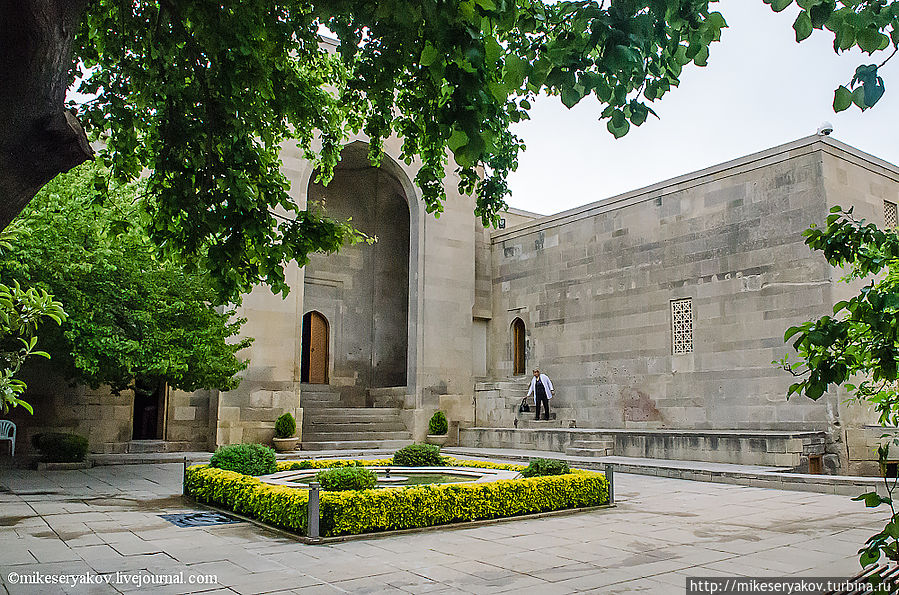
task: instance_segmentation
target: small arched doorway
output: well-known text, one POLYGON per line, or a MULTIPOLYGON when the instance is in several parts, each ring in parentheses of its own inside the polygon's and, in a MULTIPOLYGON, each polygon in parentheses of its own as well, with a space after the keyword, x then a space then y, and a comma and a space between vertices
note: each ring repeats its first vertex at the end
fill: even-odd
POLYGON ((521 375, 526 373, 525 366, 526 366, 525 357, 526 353, 525 324, 520 318, 515 318, 511 324, 512 344, 513 375, 521 375))
POLYGON ((316 311, 310 311, 303 316, 302 335, 301 368, 301 382, 315 384, 328 384, 328 365, 329 327, 327 319, 320 313, 316 311))

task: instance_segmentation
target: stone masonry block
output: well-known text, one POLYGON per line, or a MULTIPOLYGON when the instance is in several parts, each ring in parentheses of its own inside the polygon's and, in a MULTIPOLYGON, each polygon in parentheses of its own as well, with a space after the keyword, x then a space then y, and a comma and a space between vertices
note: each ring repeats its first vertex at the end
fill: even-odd
POLYGON ((294 391, 277 391, 273 393, 273 407, 286 410, 296 408, 299 404, 299 395, 294 391))
POLYGON ((174 409, 174 419, 177 421, 186 421, 195 420, 197 411, 196 407, 178 407, 174 409))
POLYGON ((800 463, 800 453, 788 453, 786 454, 778 454, 774 455, 774 465, 784 467, 797 467, 800 463))
POLYGON ((768 439, 767 444, 766 451, 769 453, 787 453, 787 445, 784 440, 776 439, 768 439))
POLYGON ((803 440, 800 438, 794 438, 787 441, 787 452, 794 453, 799 453, 803 452, 803 440))
POLYGON ((219 422, 236 422, 240 421, 241 407, 221 407, 219 410, 219 422))
POLYGON ((249 398, 249 406, 256 408, 271 408, 273 405, 273 391, 258 390, 250 393, 249 398))

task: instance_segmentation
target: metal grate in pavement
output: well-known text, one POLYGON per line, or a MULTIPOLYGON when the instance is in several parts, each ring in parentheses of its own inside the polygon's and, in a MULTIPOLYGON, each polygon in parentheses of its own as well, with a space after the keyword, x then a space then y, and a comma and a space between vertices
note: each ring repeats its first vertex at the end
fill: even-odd
POLYGON ((201 512, 170 514, 158 515, 164 519, 179 527, 198 527, 238 523, 243 521, 222 513, 210 511, 206 512, 201 512))

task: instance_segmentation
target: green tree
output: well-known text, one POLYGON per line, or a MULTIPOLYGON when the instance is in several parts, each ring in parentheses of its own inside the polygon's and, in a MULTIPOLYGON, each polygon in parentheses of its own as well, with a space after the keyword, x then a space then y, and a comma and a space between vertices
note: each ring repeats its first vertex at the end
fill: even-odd
MULTIPOLYGON (((799 362, 791 363, 787 356, 780 363, 799 379, 789 387, 788 396, 798 394, 817 400, 830 388, 843 387, 853 399, 873 404, 882 425, 899 426, 899 234, 894 230, 880 230, 872 223, 857 219, 849 212, 835 206, 827 219, 826 229, 813 227, 805 232, 806 242, 812 249, 821 251, 831 265, 848 269, 847 281, 868 280, 856 296, 834 305, 833 314, 792 327, 785 334, 785 341, 791 341, 799 357, 799 362)), ((883 531, 871 537, 860 551, 863 567, 875 563, 883 556, 899 562, 899 518, 891 497, 897 482, 885 479, 889 496, 883 497, 874 492, 858 496, 870 507, 888 504, 893 513, 883 531)), ((885 465, 889 451, 888 441, 879 450, 880 464, 885 465)))
POLYGON ((174 388, 190 391, 202 388, 233 389, 239 382, 235 375, 247 365, 236 357, 236 352, 250 344, 250 339, 235 340, 243 320, 235 318, 233 308, 222 307, 208 275, 185 272, 177 261, 160 257, 140 222, 143 184, 112 185, 108 194, 100 195, 93 186, 96 168, 90 166, 54 179, 31 203, 16 222, 22 231, 11 240, 10 256, 0 265, 0 281, 8 285, 19 284, 51 293, 64 303, 69 317, 62 325, 41 326, 42 344, 53 357, 54 365, 73 381, 96 387, 107 384, 116 391, 138 388, 140 383, 165 381, 174 388))
MULTIPOLYGON (((9 285, 0 284, 0 412, 7 414, 10 408, 21 406, 33 414, 33 407, 21 398, 27 387, 26 383, 16 376, 29 357, 34 356, 49 358, 48 352, 36 350, 38 339, 36 334, 39 325, 49 319, 59 325, 67 318, 61 304, 45 291, 33 288, 24 290, 16 281, 9 285)), ((0 242, 7 248, 8 232, 0 242)))
MULTIPOLYGON (((152 195, 150 235, 164 250, 195 255, 198 268, 211 270, 221 292, 233 296, 261 280, 286 293, 282 264, 292 260, 304 265, 309 251, 334 249, 354 238, 350 228, 298 208, 278 167, 281 144, 292 141, 319 164, 320 178, 328 180, 348 131, 362 131, 371 138, 372 160, 377 163, 383 139, 394 133, 402 138, 402 159, 422 163, 416 179, 429 212, 439 213, 444 195, 443 176, 449 150, 455 160, 461 191, 476 195, 476 211, 486 223, 494 221, 507 193, 506 176, 515 169, 522 142, 509 131, 510 124, 527 118, 533 97, 541 92, 556 95, 570 108, 589 94, 603 104, 607 128, 618 138, 653 114, 649 105, 679 83, 681 71, 687 64, 704 65, 726 22, 705 0, 588 0, 547 3, 542 0, 252 0, 226 3, 164 0, 23 0, 0 4, 0 228, 6 226, 45 182, 92 156, 84 129, 105 139, 103 159, 117 177, 127 181, 149 170, 148 191, 152 195), (80 73, 84 78, 81 90, 97 98, 64 110, 65 90, 80 73), (322 25, 339 36, 337 53, 331 53, 318 42, 322 25)), ((872 54, 897 43, 899 0, 799 0, 801 11, 794 25, 799 41, 817 27, 833 31, 836 51, 856 46, 872 54)), ((878 74, 870 68, 856 74, 865 106, 877 94, 878 74)), ((776 10, 783 10, 792 0, 765 0, 776 10)))

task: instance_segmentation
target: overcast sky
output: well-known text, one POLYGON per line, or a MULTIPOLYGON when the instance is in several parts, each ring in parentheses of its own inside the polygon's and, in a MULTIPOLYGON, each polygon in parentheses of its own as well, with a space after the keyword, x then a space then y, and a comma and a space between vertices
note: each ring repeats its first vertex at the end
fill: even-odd
POLYGON ((875 108, 862 113, 855 106, 837 115, 832 110, 833 91, 839 84, 848 84, 858 64, 881 63, 887 54, 872 57, 857 51, 837 56, 832 49, 833 36, 828 32, 815 31, 812 37, 797 45, 791 25, 797 12, 795 6, 777 15, 760 0, 725 0, 717 5, 729 24, 719 43, 713 44, 707 68, 685 67, 679 86, 651 105, 661 119, 651 117, 640 128, 633 127, 624 138, 615 140, 598 117, 601 110, 596 100, 588 97, 570 111, 555 97, 537 99, 529 121, 514 128, 529 148, 521 155, 519 169, 510 177, 510 206, 543 214, 554 213, 599 200, 813 134, 825 119, 834 125, 834 138, 888 161, 899 164, 899 140, 896 133, 899 120, 899 56, 889 62, 881 71, 887 91, 875 108))

